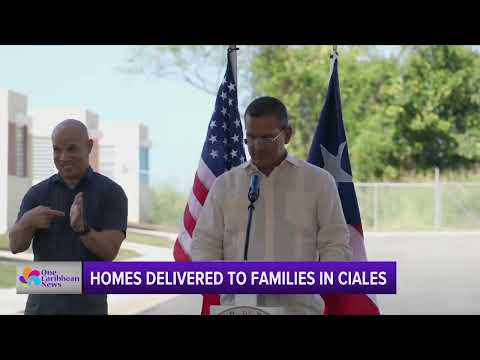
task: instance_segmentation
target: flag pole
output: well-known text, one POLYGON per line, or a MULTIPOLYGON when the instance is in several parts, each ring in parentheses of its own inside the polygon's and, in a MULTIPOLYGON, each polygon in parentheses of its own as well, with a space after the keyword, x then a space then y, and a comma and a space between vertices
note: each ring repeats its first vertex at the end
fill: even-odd
POLYGON ((235 81, 235 84, 237 87, 238 90, 238 86, 237 67, 237 51, 240 49, 235 46, 237 45, 229 45, 228 49, 230 62, 231 62, 232 70, 235 81))
POLYGON ((330 68, 329 78, 330 80, 333 72, 334 64, 338 57, 337 45, 333 45, 332 52, 330 56, 331 61, 330 68))

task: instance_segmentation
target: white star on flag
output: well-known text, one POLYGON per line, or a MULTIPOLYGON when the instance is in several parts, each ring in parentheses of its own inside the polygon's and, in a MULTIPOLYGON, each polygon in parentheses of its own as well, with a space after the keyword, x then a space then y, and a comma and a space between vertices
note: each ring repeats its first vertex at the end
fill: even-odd
POLYGON ((217 150, 212 150, 210 154, 211 157, 215 159, 217 156, 218 158, 218 154, 217 150))
POLYGON ((235 84, 232 83, 231 82, 228 86, 229 91, 233 91, 235 88, 235 84))
POLYGON ((214 120, 212 120, 210 124, 210 126, 213 130, 214 127, 216 127, 216 121, 214 120))
POLYGON ((239 135, 236 134, 232 137, 230 138, 235 142, 239 142, 239 135))
POLYGON ((222 92, 220 97, 224 100, 228 97, 227 96, 225 92, 222 92))
POLYGON ((222 127, 224 130, 224 132, 227 128, 227 125, 225 121, 222 126, 222 127))
POLYGON ((232 157, 232 158, 237 156, 237 151, 236 150, 232 150, 230 154, 232 157))
POLYGON ((221 113, 225 116, 227 112, 226 108, 224 107, 223 107, 221 112, 223 112, 221 113))
POLYGON ((235 126, 238 127, 240 126, 240 120, 238 119, 234 121, 235 126))
POLYGON ((243 163, 245 161, 245 157, 242 155, 240 158, 243 163))
POLYGON ((213 142, 212 143, 212 144, 217 141, 217 136, 211 135, 209 139, 209 141, 213 142))
POLYGON ((232 99, 228 99, 228 103, 230 107, 231 106, 233 105, 233 100, 232 99))
POLYGON ((321 146, 321 151, 324 163, 324 169, 330 172, 335 179, 336 183, 345 183, 352 182, 352 176, 343 170, 341 166, 341 161, 343 152, 345 148, 346 141, 340 144, 337 152, 337 156, 335 156, 328 151, 322 144, 321 146))

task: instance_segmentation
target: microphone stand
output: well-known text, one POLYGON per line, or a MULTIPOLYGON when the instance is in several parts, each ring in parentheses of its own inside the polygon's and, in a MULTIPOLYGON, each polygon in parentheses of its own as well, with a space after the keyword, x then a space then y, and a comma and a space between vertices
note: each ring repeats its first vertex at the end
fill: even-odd
POLYGON ((247 225, 246 238, 244 250, 244 259, 246 262, 247 258, 248 250, 250 235, 252 218, 254 209, 254 201, 251 201, 249 206, 248 207, 249 214, 248 215, 248 221, 247 225))

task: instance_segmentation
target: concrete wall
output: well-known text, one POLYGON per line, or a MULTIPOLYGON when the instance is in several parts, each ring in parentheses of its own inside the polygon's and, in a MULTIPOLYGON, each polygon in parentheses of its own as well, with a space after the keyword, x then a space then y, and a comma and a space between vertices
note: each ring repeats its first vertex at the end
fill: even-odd
POLYGON ((8 162, 8 91, 0 88, 0 233, 4 234, 7 230, 7 206, 8 162))
MULTIPOLYGON (((5 233, 11 225, 15 222, 21 201, 23 197, 30 187, 32 183, 31 172, 31 157, 29 139, 31 139, 29 129, 31 125, 28 116, 28 98, 21 94, 8 90, 0 90, 0 175, 0 233, 5 233), (25 150, 26 172, 25 176, 17 176, 13 174, 8 174, 8 150, 9 146, 8 129, 9 124, 19 127, 27 126, 27 134, 25 150)), ((11 160, 16 160, 13 156, 11 160)))
POLYGON ((15 222, 20 208, 21 202, 24 196, 28 190, 31 186, 31 178, 23 178, 12 176, 8 176, 8 191, 7 218, 7 227, 12 226, 15 222))
POLYGON ((128 222, 140 222, 140 206, 139 161, 140 135, 139 124, 124 122, 110 122, 102 121, 100 125, 100 130, 102 133, 102 138, 100 144, 100 173, 102 173, 102 164, 107 160, 114 162, 114 172, 112 179, 121 186, 127 195, 129 203, 128 210, 128 222), (111 159, 107 159, 101 155, 104 147, 109 147, 109 152, 113 154, 111 159))

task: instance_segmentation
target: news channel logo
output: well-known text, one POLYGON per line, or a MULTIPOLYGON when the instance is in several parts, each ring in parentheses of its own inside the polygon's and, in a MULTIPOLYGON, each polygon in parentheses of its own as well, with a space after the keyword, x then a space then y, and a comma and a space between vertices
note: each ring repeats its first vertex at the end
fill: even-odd
POLYGON ((34 262, 30 263, 17 263, 17 294, 82 294, 82 271, 81 262, 34 262))
POLYGON ((40 271, 37 269, 33 269, 29 266, 25 266, 23 267, 23 271, 19 276, 18 274, 19 285, 24 288, 39 287, 42 283, 40 275, 40 271))

